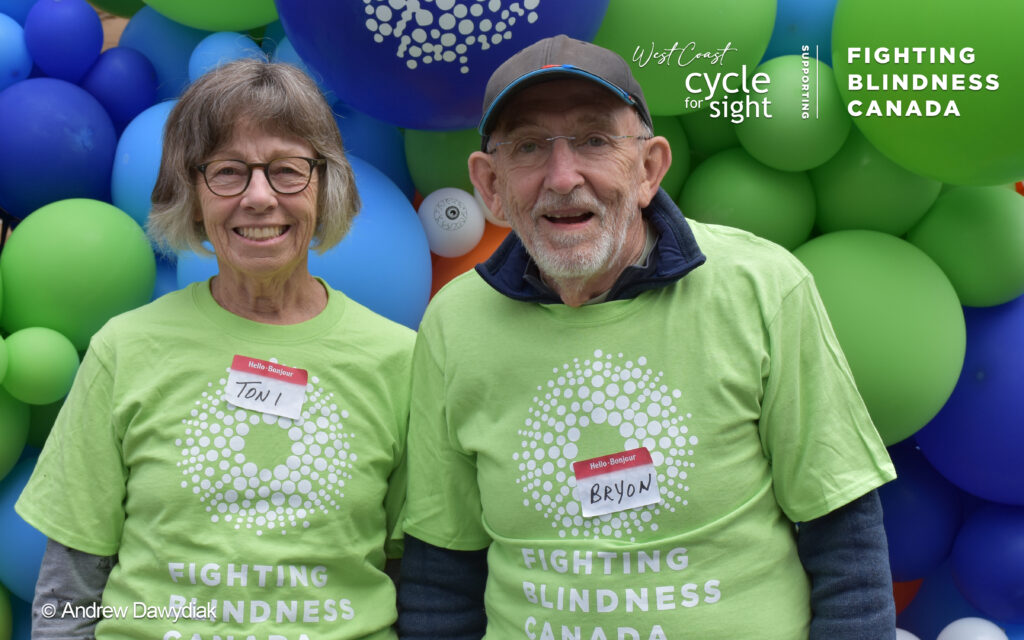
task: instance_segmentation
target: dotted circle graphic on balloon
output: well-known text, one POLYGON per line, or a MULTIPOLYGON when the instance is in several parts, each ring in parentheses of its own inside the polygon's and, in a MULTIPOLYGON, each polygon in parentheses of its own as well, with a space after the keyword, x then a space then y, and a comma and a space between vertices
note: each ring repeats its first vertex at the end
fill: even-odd
POLYGON ((595 350, 590 358, 577 358, 552 370, 552 377, 538 387, 523 427, 517 432, 522 438, 520 450, 512 454, 521 473, 516 481, 524 493, 523 504, 548 518, 560 537, 617 538, 635 541, 638 533, 659 530, 658 518, 666 511, 674 512, 688 504, 688 476, 696 466, 692 459, 698 440, 685 423, 693 416, 680 410, 681 391, 662 383, 664 373, 650 368, 646 357, 632 359, 595 350), (589 518, 582 515, 572 463, 579 459, 579 443, 595 430, 614 430, 622 440, 622 450, 645 447, 650 451, 657 474, 661 503, 589 518))
POLYGON ((537 21, 540 0, 461 0, 364 0, 366 16, 365 26, 373 35, 375 42, 382 43, 389 39, 397 41, 396 56, 405 60, 408 69, 416 69, 420 64, 443 63, 458 63, 460 73, 468 73, 471 50, 486 50, 512 37, 512 28, 520 19, 532 24, 537 21))
MULTIPOLYGON (((333 395, 316 386, 320 382, 316 376, 310 376, 301 418, 297 420, 235 407, 224 398, 225 378, 210 383, 185 420, 184 436, 174 441, 181 449, 181 460, 177 463, 184 476, 181 487, 192 491, 205 506, 212 522, 220 522, 239 530, 252 530, 259 536, 269 533, 286 533, 310 527, 314 515, 339 509, 346 483, 352 478, 350 471, 358 456, 351 448, 352 434, 345 432, 344 422, 350 415, 333 401, 333 395), (262 466, 253 461, 247 453, 248 440, 260 429, 279 429, 290 444, 290 449, 278 465, 262 466)), ((281 442, 277 433, 273 442, 281 442)))

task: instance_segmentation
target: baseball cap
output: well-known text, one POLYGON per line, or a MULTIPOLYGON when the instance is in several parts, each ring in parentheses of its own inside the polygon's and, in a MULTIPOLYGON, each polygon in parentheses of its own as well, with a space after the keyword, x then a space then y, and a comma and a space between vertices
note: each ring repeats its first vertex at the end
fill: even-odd
POLYGON ((496 124, 500 113, 510 98, 523 89, 538 83, 561 78, 582 78, 603 86, 637 110, 645 124, 653 129, 651 117, 640 86, 633 76, 627 62, 615 52, 600 46, 563 35, 543 39, 524 48, 504 62, 493 72, 486 86, 482 116, 478 129, 482 137, 482 147, 485 151, 489 135, 496 124))

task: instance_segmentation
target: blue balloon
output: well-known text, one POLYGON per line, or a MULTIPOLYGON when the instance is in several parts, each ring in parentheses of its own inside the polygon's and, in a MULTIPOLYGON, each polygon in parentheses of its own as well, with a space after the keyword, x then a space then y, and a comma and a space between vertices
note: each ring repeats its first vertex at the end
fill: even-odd
POLYGON ((0 91, 17 82, 28 78, 33 68, 33 62, 26 45, 23 27, 14 19, 0 12, 0 91))
POLYGON ((117 145, 112 167, 111 190, 113 204, 129 215, 145 229, 151 204, 151 193, 157 179, 162 151, 162 131, 168 116, 176 101, 168 100, 149 107, 133 119, 124 130, 117 145))
POLYGON ((103 45, 103 28, 98 13, 84 0, 38 0, 29 11, 25 21, 25 40, 33 60, 48 76, 76 83, 80 80, 100 55, 103 45))
POLYGON ((276 20, 264 27, 263 35, 260 43, 262 48, 268 55, 273 53, 278 46, 286 37, 280 20, 276 20))
POLYGON ((207 72, 231 61, 246 58, 264 60, 268 57, 254 40, 245 34, 234 32, 216 32, 207 36, 196 45, 190 57, 188 68, 189 79, 193 82, 207 72))
MULTIPOLYGON (((183 251, 178 253, 176 261, 176 280, 178 288, 183 288, 194 282, 204 282, 218 273, 219 267, 215 256, 201 255, 191 251, 183 251)), ((207 241, 205 245, 211 252, 213 248, 207 241)))
POLYGON ((0 0, 0 13, 7 15, 23 26, 28 13, 37 0, 0 0))
POLYGON ((65 81, 51 78, 30 78, 0 92, 0 205, 20 219, 47 203, 69 198, 87 198, 110 202, 111 169, 116 142, 114 125, 102 105, 84 89, 65 81))
POLYGON ((928 461, 945 477, 963 490, 990 501, 1024 506, 1024 416, 1024 394, 1021 389, 1024 378, 1024 296, 994 307, 964 309, 967 336, 965 357, 960 377, 949 399, 932 421, 914 435, 928 461))
POLYGON ((125 26, 118 45, 135 49, 147 57, 156 69, 158 81, 157 90, 157 100, 177 98, 189 83, 189 63, 193 50, 210 32, 197 29, 172 21, 147 5, 134 14, 125 26))
POLYGON ((935 639, 942 629, 955 620, 966 617, 986 618, 985 614, 971 605, 965 598, 954 583, 951 571, 951 562, 947 560, 923 580, 916 595, 906 608, 897 616, 897 627, 910 631, 923 640, 935 639))
POLYGON ((301 57, 345 103, 365 113, 401 127, 420 129, 464 129, 477 125, 486 81, 497 66, 517 51, 542 38, 562 33, 584 40, 593 39, 608 8, 608 0, 550 0, 521 3, 442 0, 430 3, 391 3, 341 2, 334 0, 277 0, 276 5, 286 34, 301 57))
POLYGON ((310 69, 295 50, 290 40, 285 36, 283 36, 274 50, 272 57, 273 62, 290 64, 299 68, 314 80, 323 94, 325 99, 328 104, 334 104, 337 100, 336 94, 324 85, 324 81, 323 76, 310 69))
POLYGON ((31 604, 11 594, 12 621, 11 640, 31 640, 31 617, 32 608, 31 604))
POLYGON ((157 253, 156 266, 156 276, 153 296, 152 301, 179 288, 177 281, 177 266, 176 261, 173 257, 169 258, 157 253))
POLYGON ((17 597, 27 602, 32 600, 46 543, 46 537, 23 520, 14 510, 14 505, 28 481, 36 462, 34 457, 19 462, 0 483, 0 547, 3 551, 0 555, 0 581, 17 597))
POLYGON ((901 582, 915 580, 930 574, 948 558, 963 518, 964 506, 960 491, 936 472, 910 440, 888 448, 897 472, 897 479, 878 488, 882 504, 893 580, 901 582))
POLYGON ((157 78, 156 71, 151 62, 142 54, 131 48, 118 46, 105 50, 79 84, 102 104, 110 116, 116 130, 120 133, 132 119, 156 102, 157 90, 157 78))
POLYGON ((951 558, 954 581, 969 603, 985 613, 985 617, 1004 622, 1024 625, 1024 507, 995 504, 989 504, 981 507, 968 518, 958 534, 951 558))
POLYGON ((343 139, 346 152, 354 155, 368 162, 382 172, 398 186, 408 199, 412 200, 415 194, 415 187, 406 161, 405 148, 402 132, 396 127, 358 111, 338 101, 333 107, 336 122, 343 139))
POLYGON ((779 0, 772 35, 762 60, 766 60, 785 55, 801 55, 805 44, 808 48, 808 54, 811 60, 816 58, 823 63, 831 66, 831 37, 832 23, 837 0, 779 0))

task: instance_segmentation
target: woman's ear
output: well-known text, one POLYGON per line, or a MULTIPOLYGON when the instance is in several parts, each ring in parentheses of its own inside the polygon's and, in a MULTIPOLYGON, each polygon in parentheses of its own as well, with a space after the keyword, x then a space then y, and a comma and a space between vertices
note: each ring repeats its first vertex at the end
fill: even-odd
POLYGON ((507 222, 507 218, 502 208, 500 199, 497 194, 497 174, 493 166, 494 156, 482 151, 476 151, 469 156, 468 163, 469 177, 481 199, 490 211, 494 218, 503 222, 507 222))

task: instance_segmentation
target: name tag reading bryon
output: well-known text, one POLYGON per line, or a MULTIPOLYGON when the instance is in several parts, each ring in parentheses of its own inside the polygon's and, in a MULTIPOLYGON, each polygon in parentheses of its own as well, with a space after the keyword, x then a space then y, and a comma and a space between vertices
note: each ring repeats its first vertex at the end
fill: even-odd
POLYGON ((577 484, 577 489, 584 517, 598 516, 657 503, 661 501, 656 471, 649 451, 645 446, 623 452, 576 462, 572 465, 577 484))

